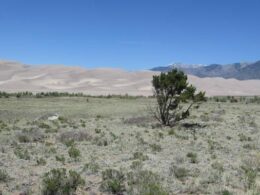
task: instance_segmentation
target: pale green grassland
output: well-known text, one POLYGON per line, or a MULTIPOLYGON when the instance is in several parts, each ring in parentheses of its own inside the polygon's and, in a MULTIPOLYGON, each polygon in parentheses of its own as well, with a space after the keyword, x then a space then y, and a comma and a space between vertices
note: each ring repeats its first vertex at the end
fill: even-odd
POLYGON ((121 189, 117 194, 236 194, 260 194, 260 104, 253 103, 207 102, 203 104, 197 109, 192 110, 190 118, 173 128, 159 126, 146 109, 154 103, 153 99, 143 98, 131 99, 109 98, 64 97, 56 98, 0 98, 0 194, 41 194, 43 188, 42 181, 44 174, 55 168, 77 171, 86 182, 76 190, 76 194, 108 194, 113 192, 105 182, 104 171, 108 169, 116 169, 122 174, 121 189), (60 119, 52 121, 48 120, 48 115, 59 114, 60 119), (150 175, 145 174, 145 170, 152 171, 150 175))

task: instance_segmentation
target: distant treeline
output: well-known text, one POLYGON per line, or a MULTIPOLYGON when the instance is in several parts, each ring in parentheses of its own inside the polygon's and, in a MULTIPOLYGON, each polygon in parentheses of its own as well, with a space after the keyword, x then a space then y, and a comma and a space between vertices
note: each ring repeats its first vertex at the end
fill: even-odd
POLYGON ((26 97, 34 97, 38 98, 49 97, 80 97, 84 97, 84 94, 82 93, 77 93, 59 92, 44 92, 34 93, 26 91, 24 92, 19 92, 11 93, 0 91, 0 98, 4 98, 15 97, 19 98, 26 97))
POLYGON ((207 99, 208 101, 221 102, 228 102, 235 103, 239 102, 252 103, 256 103, 260 104, 260 96, 216 96, 212 97, 208 97, 207 99))
POLYGON ((37 98, 54 97, 86 97, 105 98, 113 98, 128 99, 145 98, 143 97, 149 98, 153 96, 145 97, 147 96, 132 96, 127 94, 123 95, 99 95, 93 96, 95 95, 89 95, 81 93, 77 93, 61 92, 42 92, 34 93, 26 91, 24 92, 20 92, 10 93, 2 91, 0 91, 0 98, 6 98, 13 97, 20 98, 33 97, 37 98))
MULTIPOLYGON (((21 98, 32 97, 36 98, 55 97, 84 97, 105 98, 114 98, 127 99, 148 98, 152 98, 155 96, 134 96, 126 94, 124 95, 99 95, 93 96, 95 95, 88 95, 83 93, 79 93, 59 92, 42 92, 34 93, 26 91, 24 92, 20 92, 10 93, 2 91, 0 91, 0 98, 7 98, 12 97, 21 98)), ((220 102, 228 102, 235 103, 239 102, 252 103, 256 103, 260 104, 260 96, 215 96, 211 97, 207 97, 206 99, 207 101, 220 102)))

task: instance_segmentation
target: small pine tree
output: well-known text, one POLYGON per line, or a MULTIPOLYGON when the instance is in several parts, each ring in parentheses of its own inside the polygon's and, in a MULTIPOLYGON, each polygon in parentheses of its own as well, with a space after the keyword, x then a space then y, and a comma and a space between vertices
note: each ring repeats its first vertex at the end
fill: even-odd
POLYGON ((154 88, 154 95, 157 101, 157 106, 154 112, 153 112, 156 119, 162 124, 167 126, 171 126, 175 124, 179 121, 184 119, 188 117, 190 113, 189 111, 193 104, 198 102, 205 101, 205 92, 201 92, 201 91, 196 94, 196 88, 187 82, 187 76, 182 71, 175 69, 171 71, 166 73, 162 73, 153 77, 152 83, 154 88), (189 103, 188 107, 185 110, 181 103, 189 103))

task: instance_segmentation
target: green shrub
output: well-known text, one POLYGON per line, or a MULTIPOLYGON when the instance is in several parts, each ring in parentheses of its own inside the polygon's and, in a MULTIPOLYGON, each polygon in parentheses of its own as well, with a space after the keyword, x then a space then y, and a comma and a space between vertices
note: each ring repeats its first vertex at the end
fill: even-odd
POLYGON ((159 138, 163 139, 164 138, 164 134, 161 132, 159 132, 158 135, 159 138))
POLYGON ((58 120, 62 123, 68 123, 68 119, 62 116, 59 116, 58 120))
POLYGON ((71 195, 75 193, 78 187, 78 186, 86 184, 85 183, 85 182, 77 172, 73 171, 70 170, 68 175, 63 167, 59 169, 53 169, 49 172, 45 174, 44 175, 42 183, 42 194, 45 195, 71 195))
POLYGON ((113 140, 119 139, 118 138, 118 136, 112 132, 109 133, 113 140))
POLYGON ((57 151, 55 147, 51 147, 47 149, 48 154, 49 153, 56 154, 57 152, 57 151))
POLYGON ((84 120, 80 119, 81 127, 86 127, 86 122, 84 120))
POLYGON ((158 144, 153 143, 155 144, 150 144, 150 146, 153 152, 160 152, 162 149, 160 145, 158 144))
POLYGON ((208 113, 203 113, 205 114, 200 115, 200 119, 204 122, 208 122, 210 119, 208 113))
POLYGON ((98 114, 97 116, 96 114, 96 118, 102 118, 102 116, 98 114))
POLYGON ((252 138, 250 137, 245 136, 243 133, 242 133, 238 134, 238 135, 241 142, 246 141, 252 141, 252 138))
POLYGON ((221 145, 217 142, 211 139, 208 139, 207 143, 208 141, 208 145, 210 153, 213 153, 214 151, 214 150, 222 148, 221 147, 221 145))
POLYGON ((127 190, 128 194, 135 194, 154 195, 166 195, 168 194, 166 190, 162 187, 161 182, 161 178, 156 174, 150 171, 144 170, 140 170, 142 171, 132 172, 128 173, 127 179, 128 181, 128 188, 127 190))
POLYGON ((255 119, 251 119, 248 123, 250 127, 255 128, 257 128, 258 127, 256 121, 255 123, 255 119))
POLYGON ((84 171, 86 171, 92 174, 97 173, 99 172, 97 171, 101 168, 100 167, 95 161, 91 161, 91 162, 85 164, 83 170, 84 171))
POLYGON ((10 130, 8 126, 4 121, 0 120, 0 131, 5 130, 6 131, 10 130))
POLYGON ((27 149, 23 149, 18 147, 19 148, 15 148, 14 153, 18 158, 26 160, 30 160, 30 155, 27 149))
POLYGON ((0 170, 0 183, 3 182, 7 182, 10 178, 10 177, 6 171, 1 169, 0 170))
POLYGON ((142 170, 138 169, 134 171, 130 172, 125 176, 125 174, 121 171, 120 171, 113 169, 108 169, 102 173, 102 176, 103 180, 101 185, 101 189, 110 192, 114 194, 125 194, 156 195, 166 195, 168 194, 166 190, 162 187, 161 182, 161 178, 156 174, 150 171, 142 170))
POLYGON ((75 145, 75 144, 74 140, 67 140, 69 141, 65 141, 64 143, 67 147, 71 147, 75 145))
POLYGON ((59 139, 62 143, 70 142, 74 141, 75 142, 86 141, 90 141, 92 138, 89 133, 84 130, 74 131, 76 130, 70 130, 72 131, 67 131, 60 134, 59 139))
POLYGON ((70 147, 70 149, 68 151, 69 156, 74 159, 77 160, 78 160, 81 154, 80 155, 80 150, 78 149, 74 146, 70 147))
POLYGON ((103 135, 94 138, 94 140, 93 140, 96 145, 101 146, 107 146, 108 144, 108 139, 104 136, 106 135, 101 134, 103 135))
POLYGON ((17 137, 19 141, 19 142, 23 143, 36 142, 42 142, 44 140, 45 136, 43 133, 41 133, 39 129, 36 129, 33 128, 29 129, 23 129, 22 132, 17 133, 17 137))
POLYGON ((58 129, 56 128, 48 128, 50 129, 46 129, 45 132, 46 133, 57 133, 58 131, 58 129))
POLYGON ((125 179, 125 175, 120 171, 113 169, 108 169, 102 172, 102 178, 101 189, 105 191, 111 192, 114 194, 122 194, 125 190, 125 184, 124 186, 125 179))
POLYGON ((136 137, 136 138, 138 142, 138 144, 143 145, 147 144, 147 143, 142 136, 140 132, 138 132, 135 137, 136 137))
POLYGON ((95 129, 95 133, 99 134, 100 132, 101 134, 101 129, 97 128, 95 129))
POLYGON ((214 102, 227 102, 227 100, 228 98, 223 96, 221 97, 216 97, 212 98, 216 101, 214 102))
POLYGON ((251 144, 250 143, 243 145, 243 148, 251 150, 255 150, 257 148, 255 144, 251 144))
POLYGON ((65 164, 65 159, 64 155, 59 155, 61 156, 56 155, 56 157, 55 155, 56 161, 62 162, 60 163, 65 164))
POLYGON ((189 152, 188 154, 187 152, 187 157, 190 158, 190 162, 193 163, 197 163, 198 162, 197 158, 197 154, 195 153, 189 152))
POLYGON ((49 125, 45 123, 41 123, 37 125, 39 126, 37 127, 44 129, 50 129, 51 128, 50 125, 49 125))
POLYGON ((19 142, 23 143, 27 143, 31 141, 29 136, 24 134, 20 134, 16 137, 18 137, 19 142))
POLYGON ((36 160, 38 166, 39 165, 46 165, 47 162, 46 161, 44 158, 40 158, 36 160))
POLYGON ((175 134, 175 137, 182 140, 188 140, 189 138, 189 136, 187 135, 175 134))
POLYGON ((211 164, 211 167, 221 173, 224 172, 224 168, 222 163, 218 162, 215 162, 211 164))
POLYGON ((230 136, 226 136, 227 140, 231 140, 233 138, 230 136))
POLYGON ((169 135, 175 135, 175 130, 174 129, 170 129, 168 132, 169 135))
POLYGON ((141 169, 143 165, 142 161, 138 160, 134 161, 133 161, 130 167, 131 169, 136 170, 141 170, 141 169))
POLYGON ((251 167, 247 166, 243 166, 240 168, 242 168, 244 172, 246 185, 245 185, 247 189, 251 189, 255 186, 257 174, 257 170, 255 170, 251 167))
POLYGON ((144 161, 149 159, 147 155, 145 155, 141 152, 135 152, 133 155, 133 159, 137 160, 144 161))
POLYGON ((227 190, 223 190, 221 194, 224 195, 232 195, 232 193, 227 190))
POLYGON ((178 167, 172 166, 170 170, 170 172, 174 174, 177 179, 182 180, 186 177, 188 176, 189 172, 190 171, 183 167, 178 167))
POLYGON ((238 102, 238 98, 235 98, 233 95, 230 99, 230 102, 233 103, 237 103, 238 102))

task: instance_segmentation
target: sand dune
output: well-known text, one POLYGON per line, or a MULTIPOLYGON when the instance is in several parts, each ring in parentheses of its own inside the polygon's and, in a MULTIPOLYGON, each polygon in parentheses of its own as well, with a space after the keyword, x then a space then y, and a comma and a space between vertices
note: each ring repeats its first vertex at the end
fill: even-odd
MULTIPOLYGON (((146 71, 142 71, 130 72, 119 69, 111 68, 83 69, 85 68, 71 66, 71 67, 59 65, 33 66, 24 65, 16 62, 4 61, 0 61, 0 90, 9 92, 26 91, 38 92, 41 91, 56 91, 79 92, 94 95, 121 94, 127 93, 131 95, 151 95, 152 93, 151 79, 154 74, 159 74, 158 72, 146 71)), ((206 91, 207 96, 218 95, 260 95, 260 80, 251 80, 241 81, 234 79, 212 78, 201 78, 189 75, 189 82, 194 85, 199 89, 206 91)))

